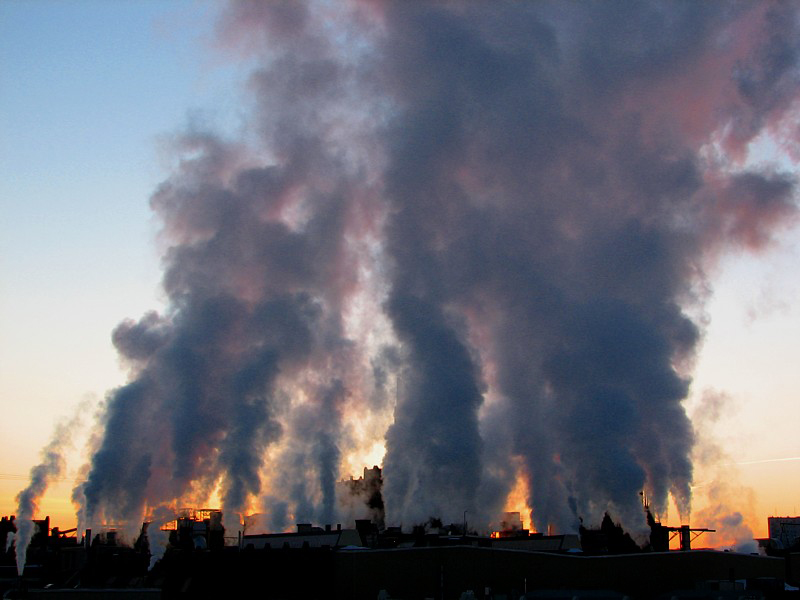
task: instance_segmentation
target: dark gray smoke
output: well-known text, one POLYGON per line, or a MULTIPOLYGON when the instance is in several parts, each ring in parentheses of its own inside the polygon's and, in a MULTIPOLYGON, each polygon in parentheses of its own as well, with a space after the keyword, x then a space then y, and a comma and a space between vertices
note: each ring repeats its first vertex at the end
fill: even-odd
POLYGON ((414 525, 436 515, 446 522, 486 523, 500 513, 518 476, 528 481, 527 498, 536 527, 575 528, 579 515, 597 522, 606 510, 627 524, 641 519, 640 491, 645 489, 655 512, 665 507, 669 493, 688 516, 694 434, 683 405, 703 328, 689 316, 701 309, 707 271, 723 251, 764 249, 775 231, 796 217, 795 179, 773 168, 744 163, 748 143, 766 131, 793 142, 791 111, 798 97, 798 15, 795 5, 670 2, 368 2, 243 2, 232 4, 220 28, 222 39, 259 61, 247 87, 252 97, 248 139, 236 142, 196 129, 175 141, 182 153, 176 170, 151 199, 168 241, 164 281, 170 309, 118 326, 114 343, 131 366, 131 382, 109 395, 104 434, 84 489, 89 519, 138 519, 150 509, 202 496, 220 484, 224 511, 239 513, 266 497, 273 525, 335 517, 335 485, 345 464, 385 435, 384 494, 387 524, 414 525))

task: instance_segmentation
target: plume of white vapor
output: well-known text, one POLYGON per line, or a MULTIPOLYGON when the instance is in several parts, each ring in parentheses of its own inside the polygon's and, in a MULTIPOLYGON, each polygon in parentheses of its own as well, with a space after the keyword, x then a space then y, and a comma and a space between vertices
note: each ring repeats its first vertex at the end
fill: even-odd
POLYGON ((148 570, 152 570, 154 566, 164 555, 169 539, 169 532, 162 530, 162 526, 177 517, 174 511, 165 507, 161 507, 154 512, 148 525, 146 534, 148 540, 150 555, 150 560, 148 570))
POLYGON ((296 519, 329 523, 336 514, 335 483, 347 461, 377 443, 385 446, 382 476, 387 523, 411 526, 434 516, 456 523, 467 509, 473 523, 487 523, 501 511, 520 479, 537 529, 576 530, 581 518, 598 523, 607 510, 627 526, 642 522, 641 490, 657 514, 674 498, 682 518, 690 513, 695 433, 684 407, 705 324, 692 316, 702 312, 709 271, 725 253, 767 249, 776 233, 798 220, 798 177, 772 166, 746 164, 747 146, 763 132, 798 146, 795 114, 800 98, 800 13, 793 3, 533 2, 276 1, 231 3, 220 22, 223 39, 256 55, 258 64, 248 80, 247 135, 237 141, 195 125, 175 138, 176 167, 150 198, 167 242, 163 288, 170 309, 120 323, 112 337, 132 378, 108 396, 101 435, 79 494, 86 519, 138 525, 148 510, 219 488, 222 511, 237 516, 259 501, 276 529, 296 519), (390 380, 403 380, 392 400, 390 380))
POLYGON ((81 404, 70 422, 57 424, 50 441, 41 451, 41 462, 30 470, 30 484, 15 497, 18 504, 17 512, 16 557, 18 575, 22 575, 25 566, 27 550, 34 533, 33 519, 38 509, 38 502, 47 490, 50 482, 63 475, 66 463, 62 452, 71 445, 72 433, 79 424, 81 415, 85 406, 81 404))

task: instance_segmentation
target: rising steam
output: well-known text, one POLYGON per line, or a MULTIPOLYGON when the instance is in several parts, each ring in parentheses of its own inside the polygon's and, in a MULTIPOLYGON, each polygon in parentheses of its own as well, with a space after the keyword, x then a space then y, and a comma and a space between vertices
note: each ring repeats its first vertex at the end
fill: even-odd
POLYGON ((702 308, 706 272, 720 254, 731 249, 760 250, 795 213, 796 180, 772 167, 747 167, 748 143, 767 132, 795 143, 800 35, 796 5, 759 3, 539 2, 237 2, 219 25, 222 40, 259 60, 247 86, 250 96, 248 139, 229 140, 197 125, 175 139, 176 168, 150 200, 168 242, 163 283, 169 308, 117 326, 113 342, 130 368, 130 381, 109 395, 103 433, 82 492, 88 522, 140 523, 148 514, 219 493, 225 514, 242 514, 262 504, 274 528, 302 521, 330 522, 336 518, 335 485, 348 461, 372 465, 365 453, 382 439, 386 524, 414 525, 434 516, 459 523, 465 510, 476 527, 496 517, 521 477, 536 528, 574 529, 580 516, 597 522, 606 510, 625 523, 641 521, 640 491, 644 489, 656 513, 665 507, 670 493, 688 516, 694 434, 683 406, 702 329, 692 315, 702 308))
MULTIPOLYGON (((35 533, 35 525, 33 520, 37 515, 39 501, 48 489, 50 483, 63 475, 66 465, 63 453, 71 444, 74 431, 80 425, 82 414, 86 409, 86 404, 82 403, 78 408, 75 415, 69 422, 57 424, 50 441, 41 451, 41 462, 31 469, 29 485, 18 494, 16 498, 18 505, 15 523, 17 530, 14 540, 18 575, 22 576, 26 561, 27 549, 35 533)), ((44 531, 42 535, 47 536, 49 532, 44 531)))

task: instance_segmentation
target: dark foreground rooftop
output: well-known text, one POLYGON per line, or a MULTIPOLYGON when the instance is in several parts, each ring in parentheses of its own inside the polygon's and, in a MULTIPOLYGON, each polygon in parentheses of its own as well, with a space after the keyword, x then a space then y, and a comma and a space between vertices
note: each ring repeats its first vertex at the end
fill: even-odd
POLYGON ((10 581, 10 596, 34 598, 93 598, 126 598, 219 597, 298 598, 330 598, 374 600, 381 594, 389 598, 458 600, 464 592, 472 591, 475 598, 577 598, 789 598, 798 596, 784 591, 784 583, 800 571, 800 553, 781 558, 712 551, 654 553, 608 556, 586 556, 467 546, 444 546, 379 550, 338 550, 331 548, 284 548, 169 551, 150 573, 132 582, 133 587, 110 589, 95 582, 94 588, 37 590, 33 580, 26 582, 27 590, 16 589, 17 582, 10 581))

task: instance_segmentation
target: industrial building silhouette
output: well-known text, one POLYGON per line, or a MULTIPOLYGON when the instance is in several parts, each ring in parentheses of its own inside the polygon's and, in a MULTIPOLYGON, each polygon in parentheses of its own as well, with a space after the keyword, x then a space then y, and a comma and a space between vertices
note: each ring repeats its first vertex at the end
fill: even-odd
POLYGON ((800 592, 785 587, 800 585, 800 544, 796 530, 800 518, 782 517, 769 520, 771 540, 763 540, 760 555, 691 549, 692 535, 706 531, 662 526, 645 505, 645 515, 652 534, 642 548, 607 514, 598 528, 582 526, 579 534, 546 535, 523 530, 519 513, 505 513, 501 530, 484 537, 466 529, 463 524, 444 525, 434 519, 409 531, 383 526, 379 468, 365 469, 364 478, 346 480, 341 484, 370 505, 372 518, 319 526, 299 522, 294 532, 248 532, 226 537, 221 511, 212 509, 183 510, 168 529, 169 544, 163 556, 152 565, 147 522, 132 546, 123 545, 114 530, 80 532, 51 527, 49 518, 36 521, 23 576, 17 576, 13 537, 16 528, 13 516, 0 520, 0 590, 8 597, 46 598, 173 598, 187 595, 277 599, 334 598, 362 600, 381 598, 431 598, 443 600, 468 598, 517 600, 539 598, 799 598, 800 592), (669 551, 669 536, 679 536, 681 550, 669 551))

